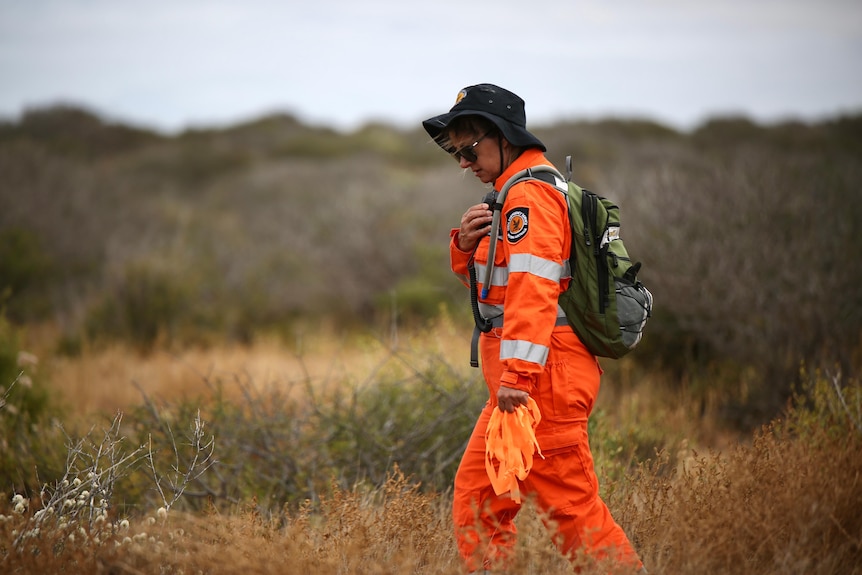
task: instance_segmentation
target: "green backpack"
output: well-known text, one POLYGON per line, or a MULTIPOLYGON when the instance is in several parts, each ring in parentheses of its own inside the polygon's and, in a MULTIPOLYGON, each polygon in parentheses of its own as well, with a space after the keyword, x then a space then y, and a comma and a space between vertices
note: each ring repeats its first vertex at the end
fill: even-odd
MULTIPOLYGON (((572 229, 572 250, 570 260, 572 279, 568 288, 559 298, 559 304, 565 312, 568 322, 585 345, 594 355, 619 359, 636 347, 641 340, 644 327, 651 314, 653 300, 651 292, 636 278, 641 266, 640 262, 632 264, 620 234, 619 207, 609 200, 580 187, 571 180, 571 156, 566 158, 567 174, 566 179, 552 166, 539 166, 521 171, 508 180, 501 190, 494 208, 501 207, 509 188, 516 183, 528 179, 539 179, 554 186, 567 195, 569 218, 572 229)), ((494 254, 490 252, 488 261, 493 261, 494 254)), ((492 221, 492 230, 498 229, 492 221)), ((495 220, 500 212, 495 210, 495 220)), ((484 285, 490 285, 490 277, 484 285)))

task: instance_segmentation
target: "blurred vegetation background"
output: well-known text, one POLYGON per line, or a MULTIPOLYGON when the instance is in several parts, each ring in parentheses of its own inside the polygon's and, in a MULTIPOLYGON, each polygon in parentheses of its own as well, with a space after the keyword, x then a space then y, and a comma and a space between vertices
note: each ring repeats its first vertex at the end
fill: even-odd
MULTIPOLYGON (((467 206, 480 200, 486 190, 469 174, 461 173, 420 128, 407 131, 372 123, 348 134, 303 123, 290 115, 273 115, 232 127, 167 135, 111 122, 83 108, 61 106, 32 110, 0 126, 0 305, 13 326, 53 324, 62 332, 56 352, 73 355, 111 341, 126 340, 145 353, 155 348, 253 341, 262 333, 289 336, 300 326, 333 325, 345 329, 395 325, 420 328, 445 310, 469 323, 468 293, 448 272, 447 234, 467 206)), ((624 238, 633 257, 643 262, 642 278, 655 295, 655 312, 642 345, 631 356, 638 367, 665 370, 679 387, 720 395, 727 419, 751 429, 777 414, 791 394, 802 364, 858 372, 862 334, 862 241, 854 226, 862 220, 862 115, 806 124, 793 122, 764 126, 742 118, 716 118, 687 133, 639 119, 565 123, 532 128, 549 148, 548 158, 562 168, 566 154, 575 157, 575 181, 620 203, 624 238)))

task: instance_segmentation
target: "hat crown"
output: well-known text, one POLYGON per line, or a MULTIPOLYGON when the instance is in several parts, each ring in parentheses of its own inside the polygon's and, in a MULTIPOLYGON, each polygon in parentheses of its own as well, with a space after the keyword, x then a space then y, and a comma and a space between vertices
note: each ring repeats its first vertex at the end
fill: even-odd
POLYGON ((517 95, 507 90, 492 84, 479 84, 461 89, 457 97, 455 105, 451 108, 449 112, 466 112, 471 111, 482 112, 495 115, 521 127, 526 127, 526 119, 524 101, 517 95))
POLYGON ((496 85, 484 83, 466 87, 459 92, 454 105, 449 112, 424 120, 422 124, 429 135, 442 146, 447 142, 446 131, 453 120, 462 116, 475 115, 481 116, 492 122, 499 130, 503 137, 514 146, 526 148, 538 148, 545 152, 546 148, 538 138, 526 129, 526 118, 524 102, 519 96, 496 85))

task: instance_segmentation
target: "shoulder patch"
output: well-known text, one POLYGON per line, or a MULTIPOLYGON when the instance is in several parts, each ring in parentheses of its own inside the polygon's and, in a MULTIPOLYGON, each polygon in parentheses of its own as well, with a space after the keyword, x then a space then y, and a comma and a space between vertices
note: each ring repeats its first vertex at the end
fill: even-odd
POLYGON ((524 208, 518 207, 507 212, 506 217, 507 240, 511 243, 515 243, 522 239, 528 232, 529 218, 529 208, 524 208))

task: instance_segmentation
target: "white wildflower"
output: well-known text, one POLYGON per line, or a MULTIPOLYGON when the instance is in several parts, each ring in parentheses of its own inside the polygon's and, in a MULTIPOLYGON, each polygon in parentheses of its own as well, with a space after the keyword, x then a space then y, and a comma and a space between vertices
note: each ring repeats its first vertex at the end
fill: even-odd
POLYGON ((17 355, 17 363, 18 367, 34 367, 38 365, 39 361, 37 356, 31 353, 24 351, 19 351, 17 355))
POLYGON ((152 525, 156 522, 155 518, 151 517, 148 517, 147 520, 146 519, 148 525, 152 525))
POLYGON ((129 537, 127 536, 123 538, 122 543, 125 545, 130 544, 132 543, 132 539, 129 537))
POLYGON ((26 506, 22 503, 19 503, 15 505, 14 510, 16 513, 21 514, 26 510, 26 506))
POLYGON ((70 508, 74 506, 75 504, 75 500, 71 499, 66 499, 63 504, 64 508, 70 508))
POLYGON ((157 510, 157 514, 158 518, 164 520, 167 516, 167 511, 165 507, 161 507, 157 510))
POLYGON ((127 519, 123 519, 120 523, 120 528, 125 531, 129 529, 129 522, 127 519))
POLYGON ((16 504, 24 501, 24 497, 20 494, 15 494, 12 499, 12 504, 14 505, 16 504))
POLYGON ((90 497, 90 492, 86 490, 85 490, 81 492, 79 496, 79 499, 84 500, 90 497))
POLYGON ((32 379, 27 375, 21 375, 17 380, 19 384, 20 385, 28 389, 32 388, 32 379))
POLYGON ((80 479, 76 477, 73 481, 73 486, 77 487, 78 486, 82 483, 80 479))

